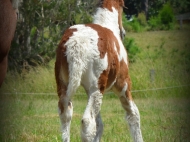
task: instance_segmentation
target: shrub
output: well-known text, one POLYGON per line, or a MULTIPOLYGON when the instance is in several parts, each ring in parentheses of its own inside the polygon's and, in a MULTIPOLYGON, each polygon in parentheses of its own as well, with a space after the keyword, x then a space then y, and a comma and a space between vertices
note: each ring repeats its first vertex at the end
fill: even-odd
POLYGON ((125 18, 125 14, 122 14, 122 15, 123 28, 127 31, 128 27, 128 21, 126 17, 125 18))
POLYGON ((123 42, 124 45, 128 53, 129 61, 131 62, 135 62, 135 58, 138 53, 140 53, 140 49, 136 44, 133 38, 125 38, 123 42))
POLYGON ((169 3, 166 3, 159 12, 159 14, 157 16, 153 17, 151 17, 149 21, 149 25, 151 26, 151 29, 156 30, 154 29, 159 30, 166 30, 173 29, 175 20, 174 14, 171 6, 169 3))
POLYGON ((132 21, 128 21, 125 16, 123 13, 123 26, 126 31, 131 32, 139 32, 143 31, 143 30, 147 25, 146 17, 144 13, 140 13, 139 12, 138 17, 133 16, 132 19, 133 19, 132 21))
POLYGON ((146 17, 144 13, 139 13, 137 18, 141 26, 147 26, 147 22, 146 17))
POLYGON ((133 21, 131 22, 130 23, 132 27, 135 32, 139 32, 142 31, 142 27, 139 22, 138 18, 134 17, 133 16, 133 21))
POLYGON ((162 24, 166 25, 170 25, 169 24, 174 22, 174 14, 170 4, 168 3, 166 3, 161 10, 160 13, 159 13, 162 24))
POLYGON ((140 32, 142 29, 142 27, 139 22, 137 18, 135 17, 131 18, 134 19, 132 21, 128 21, 124 15, 123 18, 123 26, 126 31, 131 32, 140 32))
POLYGON ((156 29, 160 29, 161 25, 160 15, 159 17, 159 15, 155 17, 151 17, 148 22, 151 27, 151 29, 158 30, 156 29))

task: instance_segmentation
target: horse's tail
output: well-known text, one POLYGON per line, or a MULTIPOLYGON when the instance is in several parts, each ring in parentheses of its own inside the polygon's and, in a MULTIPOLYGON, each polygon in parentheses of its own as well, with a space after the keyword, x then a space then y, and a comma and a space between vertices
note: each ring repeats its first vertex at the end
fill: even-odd
POLYGON ((81 38, 73 37, 68 40, 65 45, 67 47, 66 52, 67 59, 68 63, 69 73, 69 81, 67 89, 67 95, 71 97, 76 91, 78 87, 79 87, 81 83, 81 79, 83 74, 86 69, 88 60, 87 57, 88 53, 87 52, 88 50, 87 45, 83 40, 82 42, 81 38))

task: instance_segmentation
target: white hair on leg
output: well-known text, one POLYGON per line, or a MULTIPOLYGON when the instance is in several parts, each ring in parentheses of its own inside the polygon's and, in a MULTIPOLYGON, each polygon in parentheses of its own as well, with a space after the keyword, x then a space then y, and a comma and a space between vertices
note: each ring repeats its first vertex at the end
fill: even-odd
POLYGON ((127 112, 126 118, 128 122, 131 134, 132 134, 133 140, 135 142, 143 142, 143 140, 140 127, 140 116, 139 111, 137 107, 133 101, 131 101, 129 102, 130 106, 130 112, 127 112))
POLYGON ((102 97, 103 97, 101 93, 98 91, 95 92, 91 94, 90 94, 88 103, 82 119, 82 128, 81 133, 82 141, 85 142, 93 142, 95 139, 96 133, 97 135, 97 131, 96 118, 97 118, 101 107, 102 101, 102 97))
POLYGON ((66 106, 63 112, 62 113, 59 107, 59 115, 61 123, 62 138, 63 142, 69 142, 70 140, 70 126, 73 113, 73 109, 72 102, 68 102, 67 104, 68 104, 67 108, 66 106))
POLYGON ((126 92, 128 88, 128 84, 126 83, 121 92, 119 95, 120 96, 120 100, 124 109, 125 109, 126 113, 126 119, 128 123, 131 134, 134 142, 143 142, 143 140, 140 127, 140 116, 139 111, 136 105, 133 100, 132 100, 126 96, 126 92))
POLYGON ((101 141, 101 137, 103 133, 103 125, 100 113, 99 113, 96 119, 96 130, 97 128, 96 135, 94 141, 95 142, 100 142, 101 141))

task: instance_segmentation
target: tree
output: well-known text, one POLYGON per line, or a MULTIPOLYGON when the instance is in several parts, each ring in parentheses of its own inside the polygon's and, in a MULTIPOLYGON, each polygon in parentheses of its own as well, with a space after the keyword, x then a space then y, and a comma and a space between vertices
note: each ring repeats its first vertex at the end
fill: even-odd
POLYGON ((28 67, 32 65, 35 66, 41 64, 46 64, 50 60, 55 57, 55 50, 63 32, 65 29, 74 24, 82 23, 86 23, 91 21, 91 15, 90 15, 93 11, 96 4, 94 1, 90 0, 58 0, 25 0, 20 3, 19 12, 19 18, 15 35, 14 39, 9 56, 9 68, 23 69, 23 66, 28 67))
POLYGON ((145 15, 147 19, 148 13, 147 15, 148 11, 148 0, 126 0, 124 1, 125 3, 125 7, 126 5, 127 9, 124 9, 124 11, 126 14, 127 15, 136 15, 137 17, 138 13, 139 13, 143 12, 145 15))
POLYGON ((190 12, 190 0, 169 0, 169 1, 173 8, 175 13, 178 14, 190 12))
POLYGON ((136 0, 124 0, 125 6, 126 7, 128 8, 124 8, 124 12, 126 15, 128 19, 130 19, 132 15, 138 15, 138 6, 136 0))
POLYGON ((148 18, 148 0, 141 0, 141 10, 145 15, 147 20, 148 18))
POLYGON ((127 15, 138 15, 138 13, 144 12, 148 20, 148 17, 157 16, 159 12, 159 11, 163 6, 165 4, 168 2, 170 3, 173 9, 175 14, 178 14, 190 12, 190 0, 158 0, 150 0, 152 1, 144 0, 125 0, 125 6, 129 8, 128 9, 124 9, 124 11, 126 14, 127 15))

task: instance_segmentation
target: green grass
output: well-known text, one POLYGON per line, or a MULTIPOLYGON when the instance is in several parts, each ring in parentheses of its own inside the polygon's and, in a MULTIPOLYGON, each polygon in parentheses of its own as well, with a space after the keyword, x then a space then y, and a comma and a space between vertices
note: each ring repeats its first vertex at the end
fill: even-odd
MULTIPOLYGON (((11 72, 8 73, 5 81, 0 91, 0 111, 1 115, 0 120, 0 141, 5 142, 54 142, 61 141, 60 124, 57 109, 57 104, 58 98, 56 94, 39 94, 42 93, 56 93, 56 88, 53 69, 54 67, 54 60, 46 67, 38 67, 30 71, 23 70, 22 74, 11 72), (18 93, 29 93, 24 95, 18 93), (10 93, 9 95, 3 93, 10 93)), ((141 48, 141 52, 135 57, 135 62, 130 64, 130 74, 132 82, 132 90, 140 90, 158 88, 162 88, 174 86, 186 85, 190 84, 190 42, 189 38, 190 30, 186 30, 162 31, 135 33, 128 33, 127 36, 134 39, 137 46, 141 48), (154 74, 150 78, 150 70, 154 70, 154 74)), ((181 87, 159 90, 136 92, 132 93, 134 100, 138 107, 141 115, 141 124, 144 141, 151 142, 186 142, 190 141, 190 120, 190 86, 181 87)), ((127 125, 124 118, 125 113, 121 106, 119 101, 116 96, 106 94, 103 99, 103 103, 101 111, 102 117, 104 124, 104 134, 103 132, 102 142, 115 142, 132 141, 130 135, 127 125)), ((86 105, 87 99, 83 89, 81 87, 73 98, 74 110, 73 118, 71 126, 71 141, 76 142, 80 141, 80 125, 82 116, 86 105)))
MULTIPOLYGON (((138 90, 152 88, 161 88, 165 87, 185 85, 190 84, 190 39, 189 41, 190 33, 189 29, 186 31, 182 30, 180 31, 158 31, 154 32, 134 33, 129 33, 130 37, 134 38, 137 45, 141 51, 136 59, 135 58, 136 63, 130 64, 130 74, 132 79, 133 85, 133 90, 138 90), (150 74, 151 70, 154 70, 153 79, 151 79, 150 74)), ((187 90, 183 90, 182 94, 190 96, 188 88, 187 90)), ((169 94, 179 94, 174 91, 169 94)))
MULTIPOLYGON (((0 102, 1 106, 1 122, 0 141, 15 142, 41 142, 45 141, 52 142, 61 141, 60 125, 59 118, 57 112, 57 97, 53 96, 49 97, 45 96, 42 97, 29 95, 21 95, 17 96, 13 95, 7 96, 1 96, 0 102)), ((145 141, 152 141, 163 142, 174 141, 178 142, 182 141, 184 142, 190 140, 190 133, 189 128, 190 124, 189 120, 190 114, 190 110, 188 105, 190 104, 190 100, 186 98, 161 98, 149 97, 151 98, 138 99, 134 99, 139 108, 141 116, 141 124, 143 136, 145 141)), ((101 112, 104 125, 104 131, 102 139, 102 142, 112 141, 113 142, 127 141, 131 141, 130 134, 124 118, 125 114, 117 98, 106 96, 103 99, 103 103, 101 112)), ((86 96, 81 96, 80 95, 81 99, 74 98, 73 102, 74 106, 74 111, 72 123, 71 128, 71 141, 76 142, 80 141, 80 123, 85 106, 86 96)))

